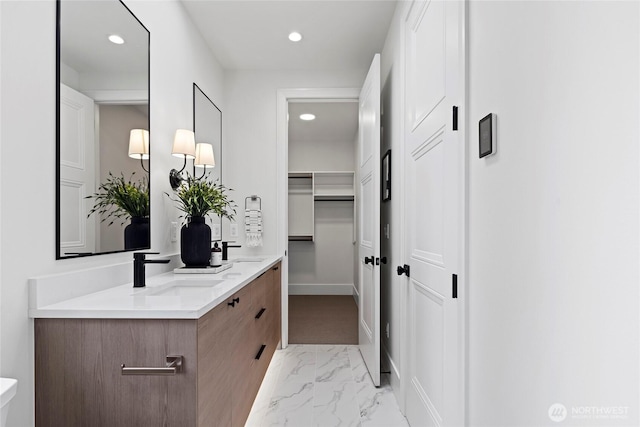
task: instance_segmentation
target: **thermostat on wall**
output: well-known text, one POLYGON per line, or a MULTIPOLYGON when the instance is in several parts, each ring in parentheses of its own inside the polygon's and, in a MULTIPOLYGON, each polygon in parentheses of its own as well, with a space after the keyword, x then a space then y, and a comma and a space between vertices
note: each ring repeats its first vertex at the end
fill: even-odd
POLYGON ((494 113, 490 113, 479 121, 479 157, 482 158, 494 154, 497 149, 497 117, 494 113))

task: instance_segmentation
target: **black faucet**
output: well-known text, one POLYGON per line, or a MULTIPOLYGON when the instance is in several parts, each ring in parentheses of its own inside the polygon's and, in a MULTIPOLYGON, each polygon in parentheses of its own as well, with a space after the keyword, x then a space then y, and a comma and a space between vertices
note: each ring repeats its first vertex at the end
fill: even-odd
POLYGON ((228 248, 239 248, 242 246, 240 245, 229 245, 229 243, 233 243, 234 242, 222 241, 222 260, 228 260, 228 248))
POLYGON ((134 252, 134 271, 133 275, 134 279, 133 287, 136 288, 141 287, 145 287, 145 264, 152 263, 165 264, 171 261, 168 259, 161 259, 147 260, 145 255, 156 254, 160 254, 157 252, 134 252))

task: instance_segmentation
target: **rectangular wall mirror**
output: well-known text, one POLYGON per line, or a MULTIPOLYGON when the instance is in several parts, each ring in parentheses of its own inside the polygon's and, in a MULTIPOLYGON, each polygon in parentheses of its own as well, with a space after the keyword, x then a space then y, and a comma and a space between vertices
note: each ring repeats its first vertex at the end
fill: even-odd
MULTIPOLYGON (((195 171, 197 178, 205 172, 207 180, 222 183, 222 112, 216 105, 202 90, 196 83, 193 83, 193 126, 196 143, 206 143, 212 145, 215 164, 213 168, 207 167, 205 171, 201 167, 197 167, 195 171)), ((222 239, 222 222, 220 217, 214 216, 207 219, 212 231, 212 239, 217 240, 222 239)))
POLYGON ((56 149, 57 193, 56 259, 93 255, 150 248, 149 219, 149 142, 149 32, 123 2, 118 0, 92 1, 63 1, 57 0, 57 145, 56 149))

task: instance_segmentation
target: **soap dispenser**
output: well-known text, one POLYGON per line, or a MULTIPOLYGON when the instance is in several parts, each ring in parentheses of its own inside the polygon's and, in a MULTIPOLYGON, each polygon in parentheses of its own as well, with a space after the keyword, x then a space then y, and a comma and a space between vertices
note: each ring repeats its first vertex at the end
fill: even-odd
POLYGON ((213 247, 211 251, 212 253, 211 261, 211 265, 214 267, 218 267, 222 265, 222 249, 219 247, 217 242, 215 242, 213 247))

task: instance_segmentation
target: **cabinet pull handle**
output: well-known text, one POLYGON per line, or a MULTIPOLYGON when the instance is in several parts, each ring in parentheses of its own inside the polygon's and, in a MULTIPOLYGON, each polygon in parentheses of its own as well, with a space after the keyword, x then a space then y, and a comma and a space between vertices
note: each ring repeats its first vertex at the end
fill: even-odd
POLYGON ((126 367, 125 364, 121 364, 121 375, 161 375, 165 376, 170 375, 174 375, 182 371, 183 356, 179 355, 170 355, 166 357, 166 367, 126 367))
POLYGON ((260 349, 255 358, 257 360, 259 360, 263 352, 266 347, 266 345, 262 345, 260 349))
POLYGON ((276 271, 280 268, 277 266, 275 267, 271 270, 276 271))
POLYGON ((263 314, 266 310, 266 308, 261 308, 261 309, 257 314, 255 317, 255 319, 259 319, 263 314))
POLYGON ((232 307, 235 307, 235 304, 240 302, 240 298, 238 297, 231 300, 233 301, 229 302, 228 301, 228 305, 232 307))

